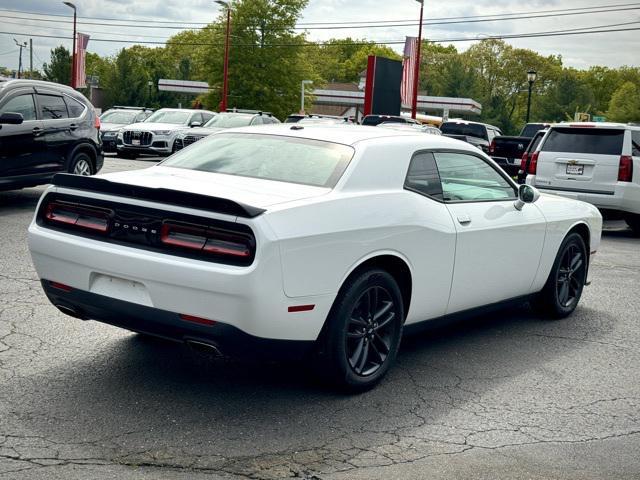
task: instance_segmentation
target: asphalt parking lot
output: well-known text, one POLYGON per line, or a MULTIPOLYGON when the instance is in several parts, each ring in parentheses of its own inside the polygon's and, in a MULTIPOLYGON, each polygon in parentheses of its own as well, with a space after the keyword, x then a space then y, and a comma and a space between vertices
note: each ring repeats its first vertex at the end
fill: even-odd
MULTIPOLYGON (((191 479, 196 478, 415 479, 466 478, 579 479, 640 478, 640 242, 619 222, 608 222, 592 268, 592 282, 574 316, 559 322, 543 321, 525 307, 482 317, 405 339, 397 364, 378 389, 353 397, 326 391, 300 365, 252 363, 204 358, 179 345, 150 339, 95 322, 84 322, 62 315, 44 297, 29 257, 25 232, 42 187, 19 191, 0 193, 0 479, 191 479)), ((103 172, 149 166, 152 160, 132 161, 108 157, 103 172)))

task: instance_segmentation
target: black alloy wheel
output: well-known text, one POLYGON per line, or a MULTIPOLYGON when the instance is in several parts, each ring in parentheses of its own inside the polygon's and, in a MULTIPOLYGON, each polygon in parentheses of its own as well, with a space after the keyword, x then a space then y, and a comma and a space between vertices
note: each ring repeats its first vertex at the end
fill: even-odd
POLYGON ((398 313, 391 294, 384 288, 379 286, 372 286, 363 292, 354 307, 349 318, 346 337, 346 352, 349 364, 357 375, 366 376, 373 374, 383 365, 389 355, 394 337, 395 330, 393 321, 398 313))
POLYGON ((74 156, 70 164, 69 173, 82 176, 88 176, 92 175, 94 171, 91 158, 87 153, 81 152, 77 152, 74 156))
POLYGON ((356 274, 349 278, 342 287, 333 305, 316 346, 317 373, 326 380, 342 389, 353 392, 366 390, 373 387, 381 380, 395 360, 400 344, 404 320, 404 307, 401 293, 396 281, 388 272, 377 269, 370 269, 356 274))
POLYGON ((539 295, 536 303, 541 310, 552 318, 563 318, 571 314, 579 303, 586 280, 588 261, 588 255, 584 241, 578 233, 572 233, 565 238, 560 247, 546 285, 539 295))

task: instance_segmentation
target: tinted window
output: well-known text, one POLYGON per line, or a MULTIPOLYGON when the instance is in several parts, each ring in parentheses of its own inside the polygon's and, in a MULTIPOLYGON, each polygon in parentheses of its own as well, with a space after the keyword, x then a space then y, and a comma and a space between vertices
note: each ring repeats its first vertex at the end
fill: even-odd
POLYGON ((640 131, 632 131, 632 155, 635 156, 640 156, 640 131))
POLYGON ((62 96, 46 95, 38 94, 38 100, 42 118, 46 120, 51 119, 61 119, 68 118, 67 108, 62 96))
POLYGON ((69 97, 65 97, 64 99, 66 103, 70 118, 76 118, 81 117, 85 109, 85 106, 79 102, 69 97))
POLYGON ((132 123, 138 119, 141 114, 134 111, 107 111, 100 116, 100 118, 103 123, 126 124, 132 123))
POLYGON ((520 136, 527 137, 533 137, 536 133, 537 132, 545 128, 545 124, 527 124, 523 129, 520 135, 520 136))
POLYGON ((350 146, 321 141, 282 136, 253 134, 214 134, 177 153, 162 163, 163 166, 182 168, 209 172, 325 187, 332 188, 341 176, 353 156, 353 150, 350 146))
POLYGON ((589 154, 621 155, 623 145, 624 133, 624 129, 582 128, 553 128, 549 134, 546 141, 542 147, 542 151, 589 154))
POLYGON ((372 126, 376 126, 383 122, 409 123, 417 123, 414 121, 409 122, 409 121, 403 117, 382 115, 367 115, 362 121, 362 125, 372 126))
POLYGON ((487 139, 486 129, 483 125, 451 122, 443 123, 440 129, 443 134, 447 134, 460 135, 471 136, 479 138, 487 139))
POLYGON ((529 153, 534 152, 537 148, 544 135, 543 133, 539 133, 535 135, 535 136, 531 141, 526 150, 529 153))
POLYGON ((18 113, 22 115, 24 121, 36 120, 36 110, 32 94, 25 94, 14 97, 7 101, 0 109, 0 113, 18 113))
POLYGON ((441 183, 433 154, 429 152, 421 152, 414 155, 411 161, 408 171, 404 187, 441 200, 443 199, 441 183))
POLYGON ((501 200, 515 198, 515 192, 510 183, 481 158, 471 155, 459 153, 434 153, 442 185, 443 197, 445 201, 501 200))
POLYGON ((202 112, 201 114, 203 118, 203 123, 205 123, 212 119, 214 115, 210 113, 202 112))

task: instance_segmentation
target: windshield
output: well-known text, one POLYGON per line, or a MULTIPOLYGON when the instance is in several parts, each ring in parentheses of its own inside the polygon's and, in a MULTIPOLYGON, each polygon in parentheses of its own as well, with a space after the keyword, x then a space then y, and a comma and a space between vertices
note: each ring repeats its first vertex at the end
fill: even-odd
POLYGON ((215 116, 204 125, 204 127, 225 128, 233 128, 238 127, 249 126, 254 115, 232 114, 226 114, 222 113, 215 116))
POLYGON ((338 181, 348 164, 354 152, 352 148, 344 145, 321 141, 273 135, 230 133, 212 135, 177 153, 161 164, 165 166, 247 177, 332 188, 338 181))
POLYGON ((134 111, 108 111, 101 115, 100 120, 105 123, 124 124, 129 124, 134 122, 136 115, 140 112, 134 111))
POLYGON ((154 123, 182 124, 186 124, 191 115, 190 112, 167 110, 159 110, 146 119, 145 122, 154 123))
POLYGON ((483 125, 451 122, 446 122, 448 123, 443 123, 440 129, 443 134, 450 134, 459 135, 470 136, 478 138, 486 139, 486 130, 483 125))

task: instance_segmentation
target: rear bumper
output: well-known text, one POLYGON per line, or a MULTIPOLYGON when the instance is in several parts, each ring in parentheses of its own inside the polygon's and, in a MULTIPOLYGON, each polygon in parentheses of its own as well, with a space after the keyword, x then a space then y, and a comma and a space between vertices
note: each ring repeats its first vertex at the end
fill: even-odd
POLYGON ((517 175, 520 168, 521 163, 521 159, 516 159, 501 157, 492 157, 493 160, 507 173, 511 176, 517 175))
POLYGON ((238 357, 293 359, 300 358, 310 351, 314 341, 301 341, 266 339, 250 335, 230 325, 219 323, 212 325, 203 325, 183 320, 178 313, 140 305, 80 290, 65 291, 55 287, 48 280, 42 280, 42 286, 49 300, 64 313, 85 320, 92 319, 132 331, 156 336, 175 341, 212 346, 223 355, 238 357))
POLYGON ((201 317, 231 326, 251 336, 267 339, 314 341, 318 336, 333 302, 334 295, 321 295, 289 298, 284 293, 278 245, 260 234, 260 250, 252 265, 247 267, 233 266, 181 257, 104 242, 49 229, 32 222, 29 228, 29 246, 35 269, 41 279, 62 283, 77 290, 157 310, 201 317), (291 313, 287 308, 298 305, 314 305, 313 310, 291 313))
POLYGON ((542 192, 561 196, 590 203, 600 209, 616 211, 635 214, 640 214, 640 184, 632 182, 616 182, 613 192, 603 193, 579 189, 573 190, 556 189, 548 186, 536 185, 536 175, 528 175, 525 183, 535 186, 542 192))

